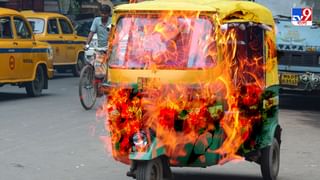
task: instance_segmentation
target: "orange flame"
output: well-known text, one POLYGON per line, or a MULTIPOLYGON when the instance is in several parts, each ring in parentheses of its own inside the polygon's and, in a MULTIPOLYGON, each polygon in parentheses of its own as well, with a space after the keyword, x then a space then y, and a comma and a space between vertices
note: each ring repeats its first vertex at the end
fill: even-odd
MULTIPOLYGON (((192 86, 181 83, 172 84, 160 81, 156 78, 151 80, 144 86, 142 91, 135 92, 125 84, 120 85, 116 88, 111 89, 103 109, 107 113, 106 128, 111 132, 112 153, 115 158, 128 163, 129 159, 124 159, 132 150, 131 138, 133 134, 144 129, 150 129, 156 132, 156 136, 159 141, 158 147, 165 147, 167 156, 171 157, 171 163, 175 163, 177 157, 186 155, 185 144, 195 144, 198 137, 206 132, 213 132, 219 124, 225 133, 224 143, 214 152, 224 156, 220 163, 241 158, 237 153, 241 145, 249 138, 252 131, 252 125, 262 119, 258 109, 259 99, 265 86, 264 79, 264 64, 259 39, 252 28, 247 31, 243 31, 244 26, 234 26, 227 30, 221 30, 223 25, 214 17, 201 16, 205 21, 192 21, 192 19, 199 19, 201 13, 195 12, 165 12, 159 16, 137 15, 124 17, 118 26, 113 41, 113 51, 111 56, 110 65, 114 68, 127 69, 133 66, 137 68, 154 70, 161 69, 200 69, 208 73, 206 81, 201 80, 192 86), (208 109, 219 102, 225 102, 226 106, 223 110, 213 114, 208 109), (178 121, 182 122, 178 129, 176 124, 178 121), (207 22, 218 22, 214 26, 207 22), (190 63, 191 56, 196 60, 190 63), (248 37, 242 33, 250 32, 248 37), (222 59, 217 58, 219 53, 222 59), (246 50, 250 48, 250 54, 246 50)), ((203 156, 200 161, 205 161, 203 156)))

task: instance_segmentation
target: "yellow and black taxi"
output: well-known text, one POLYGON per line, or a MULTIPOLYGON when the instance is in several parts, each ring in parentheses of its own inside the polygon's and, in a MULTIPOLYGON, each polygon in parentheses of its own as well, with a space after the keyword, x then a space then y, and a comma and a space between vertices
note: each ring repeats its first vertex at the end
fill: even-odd
POLYGON ((53 58, 54 68, 59 72, 64 72, 71 69, 74 76, 79 76, 82 68, 84 64, 84 46, 86 41, 85 37, 78 36, 70 20, 66 16, 56 13, 48 13, 28 11, 22 11, 22 13, 28 20, 32 27, 35 38, 40 41, 47 42, 52 46, 53 52, 53 58))
POLYGON ((50 45, 48 43, 36 41, 32 33, 31 26, 21 13, 14 10, 4 8, 0 8, 0 87, 6 84, 16 85, 20 87, 25 87, 28 95, 33 96, 37 96, 41 95, 42 89, 48 89, 48 79, 53 77, 53 52, 50 45))

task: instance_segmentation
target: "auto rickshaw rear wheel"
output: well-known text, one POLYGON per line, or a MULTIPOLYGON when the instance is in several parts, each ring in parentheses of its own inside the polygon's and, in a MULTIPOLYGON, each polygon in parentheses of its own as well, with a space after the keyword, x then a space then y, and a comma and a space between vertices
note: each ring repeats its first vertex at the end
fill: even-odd
POLYGON ((136 179, 139 180, 163 180, 163 164, 161 159, 160 158, 156 158, 156 159, 145 161, 141 161, 137 163, 136 175, 136 179))
POLYGON ((260 164, 262 175, 264 180, 276 180, 279 172, 280 164, 280 146, 278 140, 275 138, 274 138, 271 145, 263 149, 262 148, 261 161, 261 166, 260 164))

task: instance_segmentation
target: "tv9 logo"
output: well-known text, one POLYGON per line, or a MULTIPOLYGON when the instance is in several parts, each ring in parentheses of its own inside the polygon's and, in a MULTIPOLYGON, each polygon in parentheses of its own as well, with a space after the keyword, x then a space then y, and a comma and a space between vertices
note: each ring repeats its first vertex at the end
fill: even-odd
POLYGON ((312 8, 292 8, 291 21, 293 25, 300 26, 312 26, 312 8))

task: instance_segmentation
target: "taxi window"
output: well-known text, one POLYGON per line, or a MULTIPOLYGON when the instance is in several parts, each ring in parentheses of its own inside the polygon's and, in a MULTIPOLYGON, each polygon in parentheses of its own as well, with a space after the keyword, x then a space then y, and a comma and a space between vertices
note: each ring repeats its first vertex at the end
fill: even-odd
POLYGON ((28 19, 28 20, 32 27, 33 33, 38 34, 43 33, 44 29, 44 21, 43 19, 31 18, 33 19, 28 19))
POLYGON ((22 39, 31 39, 32 35, 30 31, 27 26, 26 22, 23 19, 16 17, 14 18, 14 22, 17 34, 17 38, 22 39))
POLYGON ((47 30, 48 34, 59 34, 59 28, 58 30, 57 20, 55 19, 51 19, 48 21, 47 30))
POLYGON ((73 34, 73 30, 70 24, 67 20, 63 19, 59 19, 59 24, 60 22, 61 29, 64 34, 73 34))
POLYGON ((10 17, 1 17, 0 20, 0 38, 3 39, 11 39, 13 38, 12 33, 12 32, 10 17))

